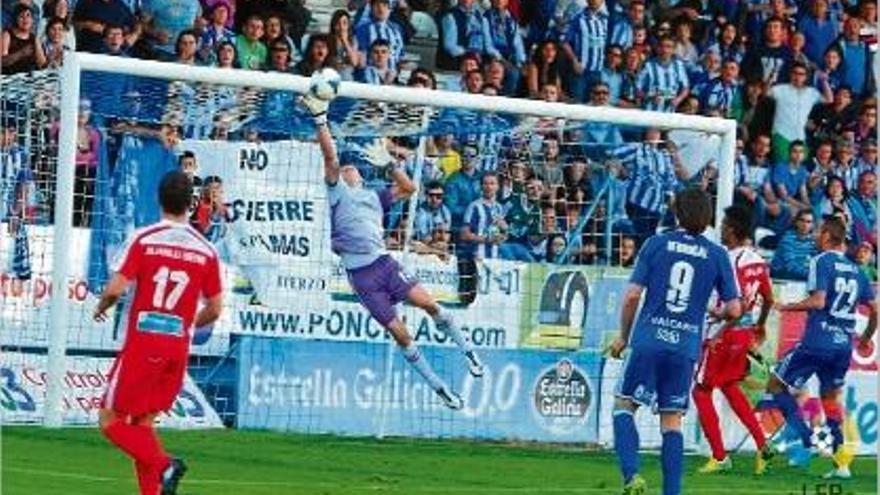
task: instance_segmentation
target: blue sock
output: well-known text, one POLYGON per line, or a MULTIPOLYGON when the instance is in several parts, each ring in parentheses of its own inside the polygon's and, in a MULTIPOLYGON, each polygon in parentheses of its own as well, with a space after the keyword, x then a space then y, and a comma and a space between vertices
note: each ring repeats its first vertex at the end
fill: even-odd
POLYGON ((683 434, 679 431, 664 431, 662 437, 661 460, 663 476, 663 495, 680 495, 683 472, 683 434))
POLYGON ((834 418, 827 418, 826 423, 829 428, 833 438, 833 445, 832 452, 837 452, 838 448, 844 443, 844 437, 841 426, 841 420, 834 418))
POLYGON ((638 460, 639 436, 634 421, 633 412, 623 409, 618 409, 613 412, 614 445, 618 458, 620 467, 624 480, 624 484, 628 483, 638 471, 639 458, 638 460))
POLYGON ((784 391, 779 393, 773 394, 773 398, 785 417, 787 425, 795 430, 803 443, 804 447, 808 448, 812 446, 811 437, 812 433, 807 425, 800 416, 798 412, 798 407, 793 396, 787 392, 784 391))

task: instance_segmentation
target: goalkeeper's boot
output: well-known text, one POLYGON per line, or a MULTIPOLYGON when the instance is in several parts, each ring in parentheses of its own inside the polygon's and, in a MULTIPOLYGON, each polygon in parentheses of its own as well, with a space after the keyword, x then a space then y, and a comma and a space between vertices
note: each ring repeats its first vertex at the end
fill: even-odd
POLYGON ((479 378, 483 376, 485 372, 485 368, 482 362, 478 356, 475 351, 471 350, 464 353, 466 359, 468 364, 470 374, 475 378, 479 378))
POLYGON ((769 462, 775 455, 775 453, 770 445, 766 445, 763 449, 756 453, 755 462, 755 474, 759 476, 765 474, 769 466, 769 462))
POLYGON ((644 495, 647 491, 647 485, 645 481, 639 474, 635 474, 630 480, 629 482, 624 485, 622 495, 644 495))
POLYGON ((167 468, 161 473, 161 495, 176 495, 178 485, 181 479, 187 471, 187 467, 183 460, 179 458, 172 458, 167 468))
POLYGON ((710 474, 726 472, 732 470, 732 461, 728 455, 722 460, 718 460, 711 456, 708 461, 704 465, 698 469, 698 474, 710 474))
POLYGON ((789 466, 805 468, 809 466, 810 462, 817 452, 816 447, 810 447, 808 448, 801 445, 790 447, 789 452, 789 466))
POLYGON ((453 410, 458 410, 462 409, 464 404, 462 399, 459 395, 445 387, 441 387, 435 391, 440 398, 447 407, 453 410))

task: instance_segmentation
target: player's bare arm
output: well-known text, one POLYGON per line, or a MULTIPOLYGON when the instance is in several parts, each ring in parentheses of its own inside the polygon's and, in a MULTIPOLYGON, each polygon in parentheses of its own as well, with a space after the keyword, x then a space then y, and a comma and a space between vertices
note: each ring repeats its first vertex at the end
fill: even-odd
POLYGON ((324 175, 325 183, 329 185, 335 185, 339 179, 340 169, 336 149, 332 136, 326 123, 317 125, 316 137, 323 156, 324 166, 324 175))
POLYGON ((776 304, 777 310, 785 312, 785 311, 792 312, 818 310, 825 307, 825 303, 826 295, 825 291, 819 290, 815 290, 808 296, 799 301, 791 303, 776 304))
POLYGON ((627 347, 630 337, 632 327, 644 287, 637 284, 630 284, 624 296, 622 304, 620 326, 620 333, 616 339, 610 344, 608 351, 611 356, 619 359, 623 351, 627 347))
POLYGON ((207 299, 204 307, 200 310, 196 316, 194 325, 196 328, 211 324, 217 320, 222 312, 223 304, 222 293, 207 299))
POLYGON ((403 169, 399 167, 392 167, 390 174, 390 176, 392 183, 392 196, 395 201, 404 200, 412 196, 416 191, 416 186, 403 169))
POLYGON ((862 349, 867 347, 871 342, 876 331, 878 316, 878 305, 876 301, 873 301, 866 305, 869 312, 867 325, 865 330, 859 339, 859 348, 862 349))
POLYGON ((129 281, 124 275, 116 272, 105 288, 97 305, 93 313, 93 320, 101 322, 107 320, 107 310, 116 304, 127 288, 129 281))

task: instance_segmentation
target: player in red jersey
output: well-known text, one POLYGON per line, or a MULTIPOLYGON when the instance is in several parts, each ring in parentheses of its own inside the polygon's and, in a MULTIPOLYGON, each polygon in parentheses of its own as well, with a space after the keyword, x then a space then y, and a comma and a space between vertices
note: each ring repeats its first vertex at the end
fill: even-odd
POLYGON ((694 401, 704 433, 711 448, 712 456, 698 471, 703 474, 730 470, 732 463, 725 451, 717 413, 712 398, 713 389, 720 388, 732 409, 754 439, 758 450, 755 467, 756 474, 764 474, 772 451, 767 446, 766 437, 754 413, 752 406, 738 385, 748 372, 748 353, 754 344, 762 342, 765 337, 764 325, 774 302, 768 264, 750 245, 751 212, 742 206, 732 206, 726 209, 721 234, 723 244, 727 247, 732 264, 735 270, 742 297, 743 316, 720 329, 717 335, 707 339, 693 392, 694 401), (760 298, 760 313, 756 322, 753 314, 760 298))
POLYGON ((95 321, 105 321, 107 310, 115 305, 132 281, 135 285, 126 320, 126 341, 113 366, 99 415, 100 428, 105 436, 120 449, 134 459, 141 495, 169 495, 173 495, 186 468, 182 460, 169 457, 164 451, 154 429, 157 414, 169 410, 182 386, 187 365, 192 328, 210 324, 219 317, 222 306, 222 290, 218 256, 213 246, 189 225, 187 215, 192 196, 191 181, 183 172, 175 171, 164 176, 158 188, 163 220, 134 233, 113 267, 116 272, 106 287, 94 312, 95 321), (196 315, 198 302, 204 296, 206 305, 196 315))

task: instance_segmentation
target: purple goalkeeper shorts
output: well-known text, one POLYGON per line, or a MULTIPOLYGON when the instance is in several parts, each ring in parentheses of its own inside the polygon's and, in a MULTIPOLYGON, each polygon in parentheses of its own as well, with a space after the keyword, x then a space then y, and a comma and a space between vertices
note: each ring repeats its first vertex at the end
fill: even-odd
POLYGON ((405 274, 400 264, 388 255, 383 255, 371 264, 363 267, 348 271, 348 277, 353 288, 363 305, 377 322, 386 327, 397 317, 394 305, 407 299, 407 295, 417 283, 405 274))

